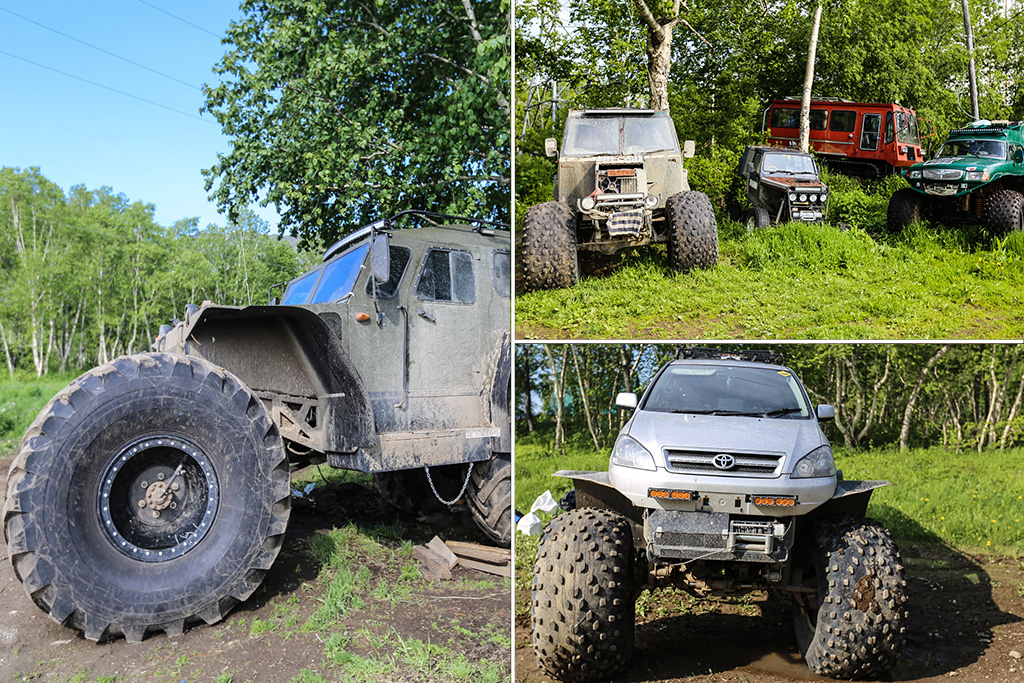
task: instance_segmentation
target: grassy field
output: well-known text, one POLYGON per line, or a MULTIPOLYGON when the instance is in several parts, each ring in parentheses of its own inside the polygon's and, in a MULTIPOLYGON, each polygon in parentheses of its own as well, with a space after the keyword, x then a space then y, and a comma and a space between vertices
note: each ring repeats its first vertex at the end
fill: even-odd
MULTIPOLYGON (((849 451, 836 450, 837 465, 847 479, 877 479, 890 481, 893 485, 876 491, 869 506, 869 515, 885 524, 899 540, 919 542, 944 542, 966 550, 976 551, 992 549, 1007 554, 1024 554, 1024 450, 953 453, 938 448, 910 450, 904 453, 891 449, 849 451)), ((565 455, 557 455, 549 445, 518 438, 515 455, 515 496, 517 509, 526 513, 538 495, 549 489, 557 501, 572 485, 570 480, 549 476, 559 469, 607 470, 608 452, 582 446, 569 446, 565 455)))
POLYGON ((15 449, 28 427, 48 401, 80 373, 60 374, 52 374, 37 379, 34 374, 16 372, 13 378, 6 374, 0 382, 0 453, 6 453, 15 449))
POLYGON ((929 339, 942 338, 1004 339, 1024 337, 1024 233, 1014 233, 998 239, 973 226, 953 228, 912 225, 897 236, 858 228, 843 230, 828 224, 787 224, 748 234, 744 226, 719 216, 720 263, 708 270, 679 275, 665 266, 665 250, 660 246, 622 252, 615 257, 587 258, 581 283, 566 290, 526 292, 517 287, 516 324, 518 338, 632 339, 661 338, 929 339))

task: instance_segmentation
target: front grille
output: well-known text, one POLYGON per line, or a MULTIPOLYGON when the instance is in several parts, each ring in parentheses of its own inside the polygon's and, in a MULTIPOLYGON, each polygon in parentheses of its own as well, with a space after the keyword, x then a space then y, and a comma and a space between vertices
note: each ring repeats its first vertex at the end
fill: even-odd
POLYGON ((725 453, 735 458, 735 465, 729 469, 721 469, 714 464, 715 457, 724 453, 720 451, 696 451, 665 449, 665 454, 669 470, 676 473, 706 475, 769 477, 775 475, 782 460, 783 455, 769 454, 725 453))
POLYGON ((931 180, 955 180, 960 179, 963 175, 963 171, 955 169, 925 169, 923 172, 923 178, 931 180))

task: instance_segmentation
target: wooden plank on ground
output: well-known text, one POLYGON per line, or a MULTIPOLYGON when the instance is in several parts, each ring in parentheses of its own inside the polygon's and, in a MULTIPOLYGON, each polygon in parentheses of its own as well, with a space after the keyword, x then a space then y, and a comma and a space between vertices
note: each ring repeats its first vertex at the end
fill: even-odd
POLYGON ((431 580, 450 579, 452 575, 446 559, 426 546, 415 546, 413 550, 414 557, 420 561, 421 572, 427 578, 431 580))
POLYGON ((459 557, 459 564, 468 568, 500 576, 511 577, 512 573, 510 564, 500 565, 491 564, 484 562, 480 562, 463 557, 459 557))
POLYGON ((506 564, 510 562, 511 558, 511 553, 509 549, 500 548, 465 542, 448 540, 444 543, 460 558, 467 557, 471 559, 496 564, 506 564))
POLYGON ((458 562, 458 558, 446 544, 436 534, 426 546, 444 560, 447 567, 450 569, 458 562))

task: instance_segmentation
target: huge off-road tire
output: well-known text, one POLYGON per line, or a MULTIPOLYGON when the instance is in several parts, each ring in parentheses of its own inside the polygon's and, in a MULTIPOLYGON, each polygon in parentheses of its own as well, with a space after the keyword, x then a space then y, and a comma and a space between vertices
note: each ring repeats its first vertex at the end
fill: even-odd
POLYGON ((475 463, 467 491, 467 499, 471 513, 477 525, 491 540, 508 548, 511 544, 512 526, 512 506, 511 483, 512 468, 510 454, 496 454, 489 461, 475 463))
POLYGON ((526 289, 533 290, 564 288, 574 286, 579 280, 579 269, 574 210, 566 203, 552 201, 533 206, 528 210, 524 219, 523 237, 520 244, 518 257, 522 265, 523 282, 526 289))
POLYGON ((983 218, 985 223, 994 234, 1003 234, 1015 231, 1024 231, 1024 194, 1014 190, 1001 190, 994 193, 986 199, 983 208, 983 218))
POLYGON ((609 511, 583 508, 564 513, 553 519, 541 539, 534 571, 532 595, 533 650, 542 669, 562 681, 604 681, 627 668, 631 660, 634 640, 634 609, 629 578, 633 536, 627 519, 609 511))
POLYGON ((910 188, 902 188, 893 193, 888 204, 887 215, 887 228, 893 232, 898 232, 913 223, 924 219, 924 202, 921 194, 910 188))
POLYGON ((668 263, 671 268, 680 272, 687 272, 696 268, 708 268, 718 263, 718 238, 716 221, 712 205, 707 196, 701 192, 679 192, 669 197, 666 202, 666 210, 668 237, 668 263))
POLYGON ((906 584, 899 553, 887 530, 875 521, 849 516, 822 519, 813 529, 813 546, 806 549, 809 561, 803 569, 803 584, 817 589, 816 604, 794 609, 794 622, 798 646, 809 668, 817 674, 842 679, 861 679, 878 677, 893 668, 904 649, 906 637, 906 584))
POLYGON ((280 435, 258 398, 234 376, 200 359, 164 354, 144 354, 121 358, 83 374, 49 402, 28 430, 10 470, 8 492, 3 511, 5 533, 14 570, 35 603, 57 622, 82 630, 91 641, 122 635, 134 643, 156 629, 176 636, 192 621, 218 622, 234 605, 254 592, 280 551, 290 512, 289 469, 280 435))
POLYGON ((769 227, 771 223, 771 219, 767 211, 762 207, 754 207, 748 212, 746 224, 748 232, 765 229, 769 227))

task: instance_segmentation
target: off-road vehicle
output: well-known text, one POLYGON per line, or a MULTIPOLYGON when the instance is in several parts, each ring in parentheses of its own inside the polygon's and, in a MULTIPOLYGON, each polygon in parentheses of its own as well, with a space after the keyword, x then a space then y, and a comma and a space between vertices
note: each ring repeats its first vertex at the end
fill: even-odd
POLYGON ((794 221, 811 222, 820 222, 826 219, 828 200, 828 188, 820 179, 817 164, 811 154, 773 147, 747 146, 736 170, 744 185, 744 192, 752 207, 747 214, 746 221, 749 230, 766 228, 773 223, 794 221))
POLYGON ((548 156, 559 156, 553 201, 534 206, 526 213, 519 251, 525 288, 533 290, 568 287, 577 283, 579 276, 578 249, 613 253, 623 249, 666 241, 669 266, 678 271, 710 267, 718 262, 717 226, 711 203, 705 194, 690 190, 682 159, 694 156, 694 142, 688 141, 681 152, 672 119, 663 111, 628 109, 571 110, 567 117, 560 155, 554 137, 545 141, 548 156))
POLYGON ((532 598, 533 648, 543 670, 565 681, 606 680, 629 665, 634 640, 634 602, 641 589, 674 586, 698 596, 743 594, 752 590, 784 591, 793 596, 796 639, 807 665, 816 673, 844 679, 878 676, 893 667, 905 644, 906 590, 899 553, 884 527, 864 518, 871 491, 888 482, 843 480, 837 473, 830 445, 818 423, 835 417, 832 406, 813 406, 796 375, 771 353, 747 351, 732 355, 692 348, 660 370, 638 403, 636 394, 619 394, 616 404, 635 411, 616 439, 607 472, 560 471, 555 476, 570 477, 575 485, 575 508, 552 519, 541 539, 535 565, 532 598))
POLYGON ((954 218, 979 220, 996 234, 1024 230, 1024 122, 977 121, 966 127, 952 131, 933 159, 913 165, 903 173, 910 185, 893 193, 888 206, 887 223, 890 230, 899 230, 913 222, 925 219, 948 221, 954 218))
POLYGON ((510 337, 510 231, 456 224, 396 230, 390 219, 361 229, 330 247, 320 266, 288 283, 280 305, 237 307, 209 305, 187 307, 183 320, 161 329, 152 352, 123 357, 81 375, 51 400, 29 429, 12 464, 3 516, 11 563, 34 602, 58 622, 80 630, 92 641, 121 635, 133 642, 158 629, 172 636, 197 619, 213 624, 254 592, 278 555, 290 515, 290 467, 325 461, 333 467, 373 473, 383 494, 401 507, 416 508, 464 500, 482 530, 496 542, 509 544, 511 530, 510 337))

